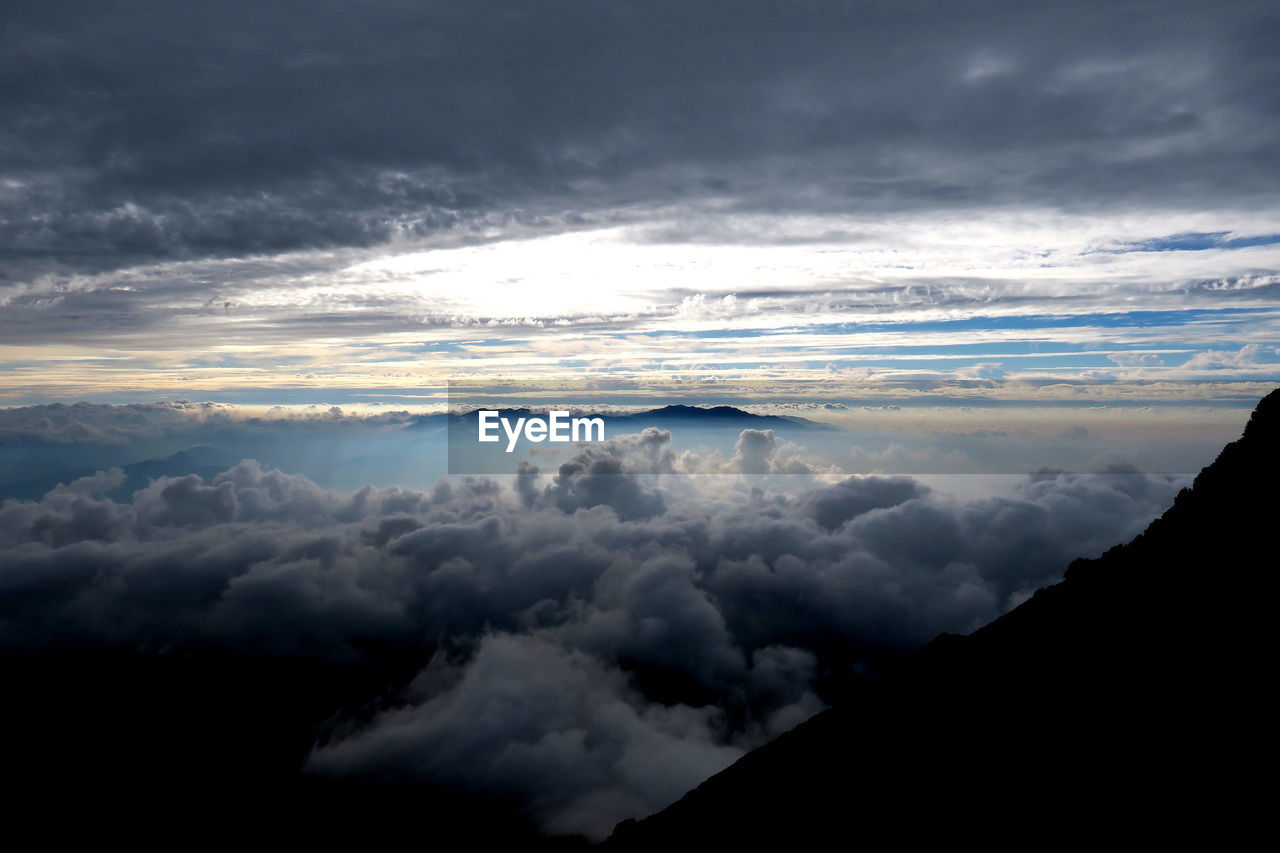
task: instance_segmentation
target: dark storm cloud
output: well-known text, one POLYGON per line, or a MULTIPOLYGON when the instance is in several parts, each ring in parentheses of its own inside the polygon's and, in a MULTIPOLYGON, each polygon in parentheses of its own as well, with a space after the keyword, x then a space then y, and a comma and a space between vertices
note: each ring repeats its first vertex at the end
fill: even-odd
POLYGON ((866 477, 862 478, 851 478, 833 487, 809 493, 803 502, 812 518, 828 530, 835 529, 847 521, 874 509, 895 506, 911 499, 924 497, 928 492, 927 488, 907 477, 866 477))
POLYGON ((999 203, 1144 205, 1249 203, 1275 194, 1279 15, 1265 2, 932 3, 729 2, 469 2, 101 3, 9 2, 1 40, 0 237, 9 278, 27 278, 52 268, 94 268, 160 257, 240 255, 316 246, 360 246, 482 221, 572 227, 609 208, 720 197, 752 210, 836 210, 999 203))
POLYGON ((651 812, 658 804, 668 803, 741 756, 742 750, 716 742, 717 708, 646 703, 617 669, 602 665, 596 658, 535 637, 502 634, 484 638, 467 667, 441 665, 424 671, 415 701, 380 718, 377 725, 358 736, 315 752, 309 763, 312 772, 329 777, 407 776, 520 798, 540 817, 548 833, 579 832, 597 839, 606 837, 620 817, 651 812))
MULTIPOLYGON (((442 481, 429 490, 372 487, 341 493, 246 460, 215 476, 161 476, 122 502, 102 496, 123 483, 121 471, 104 471, 53 489, 39 500, 0 503, 0 648, 132 649, 144 654, 233 653, 300 661, 361 662, 389 647, 434 650, 435 659, 385 713, 338 730, 311 757, 315 774, 420 781, 516 797, 546 829, 604 835, 616 820, 656 810, 751 747, 822 708, 820 682, 873 655, 979 625, 1058 576, 1072 558, 1101 551, 1132 536, 1171 502, 1179 482, 1118 469, 1099 477, 1040 471, 1012 495, 957 502, 905 478, 857 477, 787 493, 738 472, 780 469, 778 441, 766 431, 743 431, 735 455, 718 460, 725 477, 663 477, 707 462, 670 451, 670 434, 652 429, 597 445, 550 475, 526 465, 511 487, 488 480, 442 481)), ((183 406, 119 407, 114 431, 163 432, 183 406)), ((35 425, 67 443, 77 431, 48 417, 75 407, 46 410, 35 425)), ((99 428, 80 436, 93 448, 112 419, 102 406, 80 413, 99 428)), ((287 429, 256 421, 249 430, 287 429)))

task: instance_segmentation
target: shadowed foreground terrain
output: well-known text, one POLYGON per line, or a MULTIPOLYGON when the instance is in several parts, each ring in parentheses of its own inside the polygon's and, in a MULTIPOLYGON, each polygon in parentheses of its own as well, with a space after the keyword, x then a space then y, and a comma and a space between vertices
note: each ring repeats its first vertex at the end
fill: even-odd
POLYGON ((970 636, 943 635, 852 698, 748 755, 654 817, 620 824, 607 846, 631 850, 769 840, 807 846, 832 837, 852 844, 961 843, 1039 847, 1061 841, 1174 840, 1221 844, 1256 830, 1270 802, 1264 783, 1273 755, 1270 638, 1274 601, 1276 486, 1280 471, 1280 395, 1278 390, 1261 401, 1246 429, 1143 534, 1096 559, 1074 561, 1064 579, 970 636))

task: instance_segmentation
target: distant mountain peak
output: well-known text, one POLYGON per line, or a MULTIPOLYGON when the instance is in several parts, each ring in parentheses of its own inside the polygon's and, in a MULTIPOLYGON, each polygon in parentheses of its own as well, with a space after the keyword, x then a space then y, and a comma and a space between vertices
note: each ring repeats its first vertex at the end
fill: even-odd
MULTIPOLYGON (((750 425, 765 428, 784 428, 829 429, 828 425, 797 416, 756 414, 730 405, 707 406, 684 404, 668 404, 658 408, 626 413, 573 410, 576 417, 600 417, 610 422, 634 423, 642 421, 675 422, 690 426, 711 425, 750 425)), ((469 421, 476 419, 480 411, 497 411, 501 417, 512 418, 542 415, 557 407, 550 406, 533 410, 527 407, 486 409, 476 408, 449 416, 469 421)))
POLYGON ((701 414, 721 416, 756 416, 746 411, 729 405, 701 406, 682 404, 669 404, 657 409, 650 410, 647 414, 676 414, 680 413, 687 414, 701 414))

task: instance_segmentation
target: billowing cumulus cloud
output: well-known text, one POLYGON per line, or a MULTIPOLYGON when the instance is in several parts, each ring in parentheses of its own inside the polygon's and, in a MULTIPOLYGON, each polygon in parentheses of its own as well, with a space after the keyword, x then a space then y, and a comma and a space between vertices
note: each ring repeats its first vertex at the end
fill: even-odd
POLYGON ((672 801, 743 754, 740 749, 717 742, 715 707, 665 706, 643 700, 618 669, 602 665, 598 659, 537 637, 485 636, 466 667, 430 666, 414 684, 415 703, 385 713, 369 730, 314 753, 308 766, 313 773, 338 776, 386 774, 399 779, 417 776, 435 783, 481 788, 491 794, 517 796, 542 817, 547 831, 606 837, 619 819, 651 812, 672 801))
MULTIPOLYGON (((338 726, 316 745, 306 770, 321 777, 410 782, 514 798, 544 830, 602 836, 620 819, 652 812, 763 741, 820 710, 838 684, 887 653, 908 649, 943 631, 966 631, 984 623, 1059 576, 1069 561, 1126 540, 1170 503, 1181 482, 1118 466, 1100 475, 1038 471, 1011 494, 959 500, 907 478, 774 473, 778 439, 767 431, 742 430, 734 455, 713 458, 669 451, 670 433, 651 429, 590 446, 554 472, 525 465, 515 479, 444 479, 426 491, 372 486, 344 493, 246 459, 213 476, 163 476, 115 501, 125 473, 107 469, 52 489, 39 499, 0 504, 0 644, 9 649, 118 649, 140 654, 233 653, 292 661, 372 662, 387 649, 419 648, 432 662, 381 710, 338 726), (711 466, 716 477, 682 476, 711 466)), ((150 412, 162 425, 169 412, 150 412)))
POLYGON ((188 430, 195 424, 226 422, 226 417, 235 411, 234 407, 210 402, 167 401, 116 406, 81 403, 73 405, 54 404, 50 405, 8 409, 0 421, 0 442, 7 444, 29 441, 58 444, 112 444, 188 430))

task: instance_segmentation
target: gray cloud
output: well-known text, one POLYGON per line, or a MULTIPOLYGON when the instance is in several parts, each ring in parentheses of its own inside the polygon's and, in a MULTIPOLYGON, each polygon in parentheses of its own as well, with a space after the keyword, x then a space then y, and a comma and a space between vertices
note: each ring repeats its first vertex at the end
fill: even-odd
POLYGON ((824 528, 829 530, 837 528, 844 523, 871 510, 892 507, 912 499, 925 497, 929 490, 911 479, 903 477, 859 477, 846 480, 831 488, 811 492, 802 499, 802 503, 810 516, 824 528))
POLYGON ((62 444, 114 444, 190 429, 193 424, 202 424, 210 420, 227 424, 236 410, 233 406, 209 402, 172 401, 114 406, 88 403, 56 404, 7 409, 0 421, 0 444, 31 442, 62 444))
POLYGON ((717 710, 713 707, 666 706, 645 701, 616 669, 602 665, 598 659, 539 638, 501 634, 485 637, 466 666, 432 665, 418 677, 416 702, 386 713, 369 730, 313 753, 308 766, 314 773, 331 776, 415 777, 437 784, 451 784, 519 798, 542 817, 547 831, 584 833, 601 840, 620 819, 657 810, 741 756, 742 750, 716 742, 717 710))
POLYGON ((0 226, 9 278, 25 279, 45 269, 90 269, 155 258, 238 255, 320 246, 357 246, 495 221, 564 228, 624 206, 727 197, 741 210, 840 210, 1028 202, 1070 205, 1250 204, 1275 194, 1276 14, 1269 3, 1028 3, 988 1, 947 4, 833 3, 371 3, 357 17, 339 3, 178 5, 12 4, 2 46, 6 127, 0 137, 0 226))
POLYGON ((598 456, 588 448, 575 459, 561 466, 553 484, 544 492, 545 497, 567 513, 577 509, 598 506, 609 506, 624 520, 645 519, 661 514, 666 507, 661 493, 645 490, 634 477, 624 475, 622 460, 612 455, 598 456))

